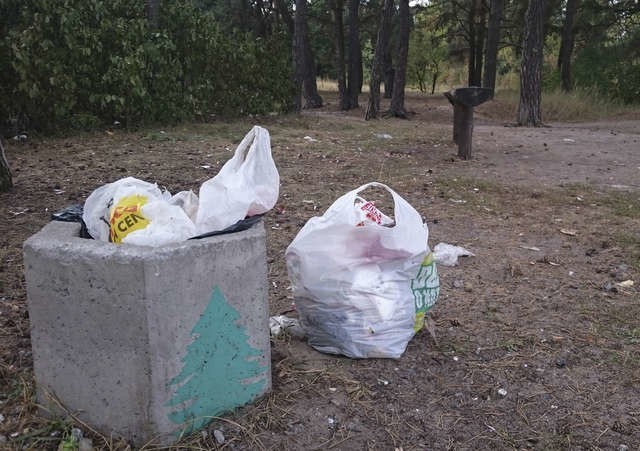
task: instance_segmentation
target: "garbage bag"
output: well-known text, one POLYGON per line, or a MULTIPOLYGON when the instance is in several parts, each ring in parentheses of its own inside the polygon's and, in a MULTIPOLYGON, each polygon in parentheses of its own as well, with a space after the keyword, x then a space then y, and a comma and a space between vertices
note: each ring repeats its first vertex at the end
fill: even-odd
POLYGON ((213 231, 222 230, 249 216, 265 213, 271 209, 277 201, 279 193, 279 175, 271 154, 270 138, 267 130, 259 126, 254 126, 244 138, 236 149, 233 157, 224 165, 216 176, 204 182, 201 186, 199 192, 199 206, 196 221, 197 233, 202 234, 213 231))
POLYGON ((167 191, 161 191, 156 184, 129 177, 98 187, 86 200, 82 217, 89 233, 94 239, 119 243, 158 246, 190 239, 243 230, 251 226, 277 203, 279 191, 279 175, 271 154, 269 132, 262 127, 254 126, 240 143, 233 157, 225 164, 217 175, 201 184, 200 197, 190 191, 183 191, 173 196, 167 191))
POLYGON ((357 358, 382 357, 399 358, 416 331, 422 328, 426 312, 436 301, 439 291, 439 281, 436 266, 428 245, 428 230, 417 211, 397 193, 384 184, 372 182, 347 193, 332 204, 322 216, 310 218, 285 251, 287 268, 293 287, 294 300, 300 315, 300 324, 307 334, 309 344, 319 351, 357 358), (394 204, 393 219, 378 210, 372 202, 367 202, 359 193, 373 186, 381 187, 391 194, 394 204))
POLYGON ((158 246, 186 240, 195 234, 195 225, 182 207, 180 199, 191 197, 180 192, 175 202, 169 192, 160 190, 157 185, 131 177, 127 177, 102 186, 92 192, 85 202, 83 215, 83 219, 91 236, 98 240, 141 245, 158 246))

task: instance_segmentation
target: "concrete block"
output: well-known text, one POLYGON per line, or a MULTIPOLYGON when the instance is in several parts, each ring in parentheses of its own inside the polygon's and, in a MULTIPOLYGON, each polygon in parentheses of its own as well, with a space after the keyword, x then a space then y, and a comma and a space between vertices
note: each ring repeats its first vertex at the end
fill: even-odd
POLYGON ((262 222, 245 231, 184 242, 157 248, 109 243, 79 238, 79 224, 53 221, 26 241, 23 249, 38 402, 56 414, 60 413, 52 396, 81 419, 107 435, 121 436, 137 445, 153 440, 157 444, 170 444, 182 433, 199 429, 208 423, 207 417, 219 415, 258 398, 271 389, 271 380, 265 233, 262 222))

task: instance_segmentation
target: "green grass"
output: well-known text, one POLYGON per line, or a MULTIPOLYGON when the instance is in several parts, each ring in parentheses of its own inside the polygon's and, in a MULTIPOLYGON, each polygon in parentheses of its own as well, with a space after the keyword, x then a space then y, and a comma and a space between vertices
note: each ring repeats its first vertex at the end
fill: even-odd
POLYGON ((609 207, 615 215, 622 216, 634 219, 640 219, 640 195, 631 193, 612 193, 606 196, 602 201, 603 205, 609 207))

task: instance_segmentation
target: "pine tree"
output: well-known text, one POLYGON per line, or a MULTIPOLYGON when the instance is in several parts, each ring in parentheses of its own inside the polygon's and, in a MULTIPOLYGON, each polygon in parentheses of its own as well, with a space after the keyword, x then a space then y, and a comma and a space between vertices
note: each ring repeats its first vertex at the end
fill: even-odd
POLYGON ((177 407, 169 415, 170 420, 182 426, 179 432, 189 433, 202 428, 210 421, 211 417, 230 410, 253 400, 263 394, 267 377, 264 369, 258 362, 263 353, 247 344, 248 337, 243 328, 235 323, 241 316, 226 300, 220 289, 216 286, 206 310, 192 330, 193 342, 187 346, 187 352, 182 360, 184 364, 181 373, 168 383, 177 386, 174 397, 166 403, 166 407, 177 407))

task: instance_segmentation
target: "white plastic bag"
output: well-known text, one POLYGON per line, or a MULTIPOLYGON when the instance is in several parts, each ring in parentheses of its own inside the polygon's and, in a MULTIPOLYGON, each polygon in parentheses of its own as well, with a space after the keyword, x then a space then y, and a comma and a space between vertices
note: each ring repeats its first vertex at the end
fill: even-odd
POLYGON ((457 246, 446 243, 438 243, 433 250, 434 257, 437 263, 438 264, 446 266, 456 266, 458 263, 458 257, 463 256, 474 256, 476 255, 462 247, 457 246))
POLYGON ((230 160, 225 164, 217 175, 202 184, 199 197, 190 191, 183 191, 173 196, 166 191, 161 191, 157 185, 130 177, 101 186, 90 195, 84 206, 83 219, 91 236, 98 240, 141 245, 157 246, 186 240, 197 235, 220 231, 247 217, 265 213, 276 204, 279 192, 279 176, 271 154, 269 132, 262 127, 254 126, 241 142, 230 160))
POLYGON ((98 240, 141 245, 156 246, 183 241, 195 235, 195 225, 181 206, 186 205, 192 207, 195 195, 184 191, 173 197, 166 191, 162 192, 157 185, 134 178, 128 177, 102 186, 95 190, 87 199, 84 206, 83 219, 91 236, 98 240))
POLYGON ((380 357, 397 358, 401 356, 414 333, 422 327, 425 313, 436 301, 439 291, 439 283, 434 261, 427 244, 428 230, 417 211, 389 187, 379 183, 369 183, 338 198, 321 217, 311 217, 286 250, 285 256, 301 324, 309 338, 309 344, 320 351, 357 358, 380 357), (360 192, 371 186, 382 187, 393 196, 395 222, 359 196, 360 192))
POLYGON ((271 154, 270 139, 268 131, 260 126, 254 126, 238 146, 233 157, 224 165, 216 176, 204 182, 200 188, 199 195, 199 207, 196 220, 197 233, 201 234, 225 229, 248 216, 265 213, 271 209, 277 201, 279 192, 279 175, 271 154))

